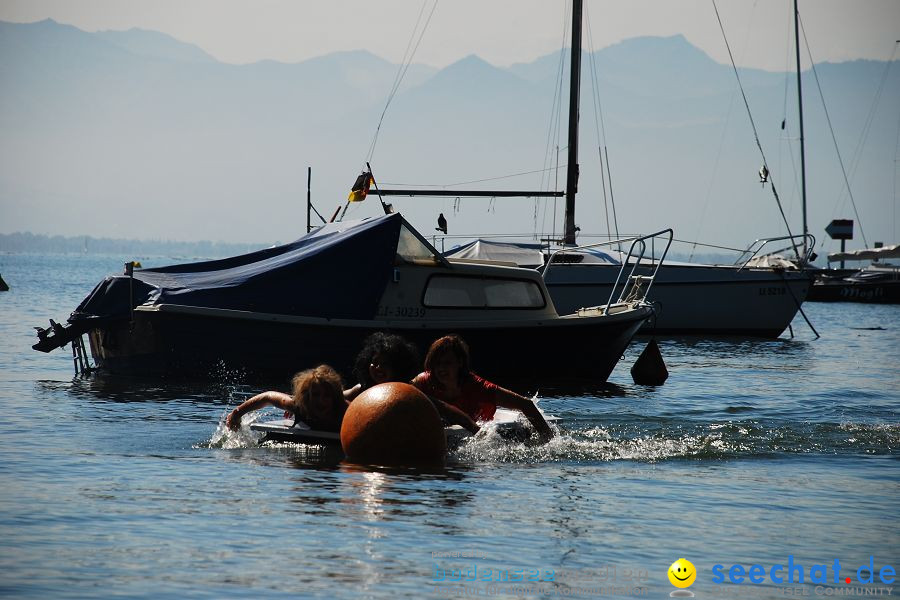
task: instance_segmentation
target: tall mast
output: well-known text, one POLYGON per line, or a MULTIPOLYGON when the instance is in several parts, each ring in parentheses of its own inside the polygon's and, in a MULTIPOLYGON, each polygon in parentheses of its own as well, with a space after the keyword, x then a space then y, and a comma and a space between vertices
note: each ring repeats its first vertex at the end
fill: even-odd
POLYGON ((802 215, 803 235, 802 246, 803 250, 802 259, 805 261, 807 254, 807 240, 806 236, 808 232, 807 219, 807 203, 806 186, 805 163, 804 128, 801 75, 800 50, 799 23, 799 13, 797 0, 794 0, 794 18, 796 57, 799 121, 800 149, 801 183, 802 215))
POLYGON ((579 173, 578 158, 578 131, 580 90, 581 60, 582 18, 583 0, 574 0, 572 14, 572 38, 571 49, 568 138, 568 149, 566 195, 565 224, 563 243, 572 245, 576 244, 575 213, 575 201, 579 173))

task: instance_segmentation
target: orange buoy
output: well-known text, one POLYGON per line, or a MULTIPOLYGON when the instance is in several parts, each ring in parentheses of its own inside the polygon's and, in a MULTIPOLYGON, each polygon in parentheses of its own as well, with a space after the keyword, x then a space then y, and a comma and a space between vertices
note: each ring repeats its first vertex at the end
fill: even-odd
POLYGON ((446 452, 446 439, 440 416, 429 399, 415 387, 406 383, 392 382, 374 386, 364 391, 352 401, 344 416, 340 434, 342 447, 348 459, 354 462, 395 465, 402 464, 443 464, 446 452))

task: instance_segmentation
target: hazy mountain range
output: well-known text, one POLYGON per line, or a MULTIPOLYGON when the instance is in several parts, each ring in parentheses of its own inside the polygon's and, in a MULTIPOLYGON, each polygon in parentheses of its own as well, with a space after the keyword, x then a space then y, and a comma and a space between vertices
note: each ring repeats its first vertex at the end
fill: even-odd
MULTIPOLYGON (((332 54, 292 65, 268 61, 239 66, 220 63, 196 47, 150 31, 88 33, 49 20, 30 24, 0 24, 0 234, 25 230, 44 234, 264 243, 294 239, 305 231, 307 166, 312 166, 312 201, 326 218, 345 201, 350 186, 363 165, 399 66, 362 51, 332 54)), ((733 246, 785 232, 769 186, 761 186, 756 173, 762 163, 732 70, 678 37, 632 39, 583 57, 578 223, 584 232, 606 230, 600 175, 591 65, 595 64, 620 230, 630 232, 674 227, 677 236, 733 246)), ((565 163, 565 111, 553 112, 561 57, 557 54, 500 69, 472 55, 441 70, 413 64, 385 114, 372 164, 377 179, 387 188, 399 183, 430 185, 482 180, 545 168, 550 134, 560 119, 560 164, 565 163)), ((900 71, 876 60, 817 65, 817 71, 869 243, 895 241, 894 184, 900 98, 900 71), (876 90, 887 75, 876 110, 870 115, 876 90), (856 147, 869 122, 864 145, 856 147)), ((743 69, 740 73, 766 155, 793 231, 800 231, 795 79, 793 75, 743 69)), ((551 233, 553 204, 523 199, 397 199, 392 203, 427 235, 440 211, 448 217, 451 233, 551 233)), ((813 74, 804 72, 810 230, 818 237, 831 218, 853 218, 813 74)), ((555 172, 471 184, 464 187, 536 189, 554 184, 555 172)), ((354 206, 347 217, 380 214, 376 200, 354 206)))

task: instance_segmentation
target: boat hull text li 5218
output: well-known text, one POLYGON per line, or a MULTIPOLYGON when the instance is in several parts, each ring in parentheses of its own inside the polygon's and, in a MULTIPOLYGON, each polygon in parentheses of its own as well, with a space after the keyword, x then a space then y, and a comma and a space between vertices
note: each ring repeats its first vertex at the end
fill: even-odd
POLYGON ((540 273, 533 270, 446 260, 397 213, 376 218, 327 225, 289 244, 227 259, 138 270, 104 279, 71 315, 66 325, 54 323, 40 331, 36 350, 49 351, 72 341, 76 359, 86 360, 82 335, 87 334, 96 366, 106 372, 126 374, 167 374, 209 378, 226 369, 239 369, 248 374, 284 377, 313 364, 329 363, 347 374, 365 336, 380 329, 404 335, 423 349, 442 334, 457 333, 470 342, 477 368, 486 376, 558 376, 605 381, 632 338, 652 312, 651 306, 634 289, 614 301, 570 315, 558 316, 540 273))

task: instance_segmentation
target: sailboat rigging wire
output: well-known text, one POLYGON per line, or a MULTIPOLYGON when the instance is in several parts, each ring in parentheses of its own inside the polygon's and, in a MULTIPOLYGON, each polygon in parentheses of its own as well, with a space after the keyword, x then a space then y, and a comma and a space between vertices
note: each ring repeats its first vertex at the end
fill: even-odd
MULTIPOLYGON (((549 170, 558 169, 559 131, 560 126, 563 78, 564 70, 565 45, 567 37, 569 24, 568 13, 568 1, 564 5, 564 13, 562 37, 559 54, 559 59, 554 87, 554 96, 550 111, 546 143, 543 157, 545 172, 541 179, 540 190, 544 191, 548 190, 550 185, 549 170), (557 167, 550 167, 555 162, 557 167), (554 147, 557 156, 554 157, 554 147)), ((540 231, 546 231, 547 212, 549 208, 549 203, 544 201, 542 219, 540 231)), ((537 200, 535 200, 535 207, 533 227, 533 237, 538 238, 537 213, 537 200)), ((553 219, 555 219, 555 199, 554 202, 554 214, 553 219)), ((555 179, 558 180, 558 172, 555 179)))
MULTIPOLYGON (((612 238, 612 231, 610 226, 609 209, 612 191, 610 177, 610 198, 607 197, 606 175, 604 171, 604 150, 606 146, 606 137, 599 91, 599 78, 597 74, 596 61, 589 10, 586 5, 585 10, 585 17, 587 26, 592 82, 592 101, 595 117, 595 127, 597 138, 600 163, 601 182, 604 202, 604 209, 607 227, 607 234, 612 238)), ((616 238, 619 238, 617 221, 615 217, 615 208, 613 201, 613 220, 616 238)), ((608 151, 606 157, 608 166, 608 151)))
MULTIPOLYGON (((898 119, 897 134, 896 139, 894 165, 893 190, 893 220, 892 239, 896 241, 897 237, 896 225, 897 223, 896 215, 897 203, 897 179, 898 166, 900 166, 900 119, 898 119)), ((898 40, 896 44, 900 44, 900 40, 898 40)))
POLYGON ((859 140, 852 159, 850 171, 852 177, 858 167, 862 152, 862 148, 870 130, 874 117, 877 105, 880 100, 880 97, 896 50, 896 42, 895 44, 894 51, 891 56, 891 60, 886 65, 872 105, 868 114, 859 140))
MULTIPOLYGON (((598 144, 598 154, 600 165, 601 183, 603 198, 604 212, 607 229, 607 235, 611 237, 612 233, 610 222, 609 208, 607 195, 606 178, 603 167, 604 159, 602 151, 602 147, 598 144)), ((616 235, 617 239, 620 236, 616 235)))
MULTIPOLYGON (((791 123, 788 119, 788 107, 789 93, 791 86, 792 69, 794 65, 794 41, 792 32, 787 28, 786 33, 784 72, 782 119, 781 128, 781 140, 787 143, 777 145, 778 150, 777 161, 779 174, 785 172, 782 148, 786 145, 792 177, 792 187, 791 192, 797 196, 801 194, 799 178, 800 167, 793 151, 794 147, 791 142, 798 139, 791 134, 791 123)), ((789 2, 784 2, 786 23, 793 19, 793 5, 789 2)))
POLYGON ((793 236, 776 189, 774 178, 771 174, 771 169, 768 169, 766 158, 759 137, 758 133, 740 77, 734 59, 715 0, 711 0, 713 5, 735 76, 737 80, 754 135, 755 140, 763 161, 763 164, 770 173, 769 180, 775 200, 792 242, 792 246, 799 261, 804 261, 806 257, 801 257, 796 245, 793 241, 793 236))
MULTIPOLYGON (((604 145, 605 161, 607 172, 607 177, 613 214, 613 221, 616 233, 616 237, 619 238, 617 219, 617 215, 614 200, 611 176, 611 170, 608 150, 604 145)), ((622 251, 621 242, 618 246, 619 251, 622 251)))
MULTIPOLYGON (((699 238, 705 219, 705 215, 709 205, 715 180, 715 174, 717 173, 724 145, 726 138, 731 115, 733 108, 735 94, 732 93, 729 103, 724 126, 723 126, 719 144, 715 156, 714 165, 711 173, 703 206, 701 212, 700 217, 697 221, 697 232, 695 235, 695 240, 699 238)), ((696 241, 692 244, 688 262, 693 259, 694 253, 698 244, 696 241)))
MULTIPOLYGON (((783 118, 781 127, 784 132, 785 126, 787 122, 787 115, 788 95, 790 76, 791 53, 792 45, 789 41, 785 45, 785 51, 786 53, 784 65, 784 90, 782 114, 783 118)), ((788 16, 787 20, 789 21, 792 8, 790 7, 789 3, 785 3, 785 5, 788 9, 788 16)), ((787 37, 790 41, 791 36, 789 32, 787 32, 787 37)))
POLYGON ((422 40, 434 13, 437 5, 438 0, 434 0, 431 10, 419 35, 414 47, 410 50, 427 4, 427 0, 423 4, 421 9, 405 52, 402 59, 392 87, 381 115, 372 140, 367 157, 367 162, 371 161, 373 157, 379 133, 387 111, 400 86, 401 83, 412 62, 414 56, 422 40))
POLYGON ((606 185, 606 179, 603 167, 603 155, 602 151, 603 141, 604 137, 601 137, 600 124, 602 120, 601 112, 599 108, 599 88, 597 79, 592 30, 589 11, 588 7, 585 7, 585 17, 588 33, 589 55, 591 68, 592 96, 592 104, 594 109, 595 121, 595 131, 597 136, 598 152, 600 163, 600 170, 604 209, 605 217, 607 228, 607 233, 611 238, 612 234, 610 223, 608 200, 606 185))
MULTIPOLYGON (((556 238, 555 227, 556 223, 557 205, 557 200, 555 197, 553 200, 552 237, 555 239, 556 238)), ((553 186, 558 187, 559 162, 559 147, 557 144, 556 149, 556 166, 555 173, 556 179, 553 186)))
MULTIPOLYGON (((697 221, 697 233, 694 234, 694 240, 691 244, 691 252, 688 256, 688 262, 692 261, 698 245, 703 246, 696 241, 700 238, 701 232, 706 221, 706 212, 709 208, 709 203, 712 198, 713 190, 716 180, 716 175, 719 171, 719 164, 722 158, 722 151, 725 146, 725 140, 728 134, 728 126, 731 122, 731 116, 734 109, 734 98, 737 93, 736 89, 731 91, 731 96, 728 101, 728 110, 725 114, 725 123, 722 127, 722 135, 719 139, 719 146, 716 152, 712 170, 709 174, 709 183, 706 187, 706 194, 703 200, 703 207, 700 213, 700 217, 697 221)), ((747 24, 747 31, 744 37, 744 50, 746 50, 750 37, 750 31, 753 23, 752 18, 747 24)), ((756 8, 756 3, 753 4, 754 8, 756 8)))
MULTIPOLYGON (((818 340, 821 337, 805 313, 802 308, 802 303, 797 298, 786 279, 783 270, 777 271, 784 283, 785 287, 788 291, 793 299, 798 310, 818 340)), ((791 331, 792 337, 794 333, 791 331)))
MULTIPOLYGON (((559 118, 553 119, 553 113, 555 110, 558 115, 561 110, 561 90, 556 93, 551 113, 551 121, 548 130, 547 148, 545 153, 543 174, 541 184, 539 189, 545 191, 550 189, 550 171, 555 171, 553 185, 555 190, 558 184, 559 122, 559 118), (552 144, 555 139, 556 143, 552 144)), ((541 230, 545 231, 547 217, 548 203, 545 202, 541 226, 541 230)), ((537 232, 536 211, 535 213, 534 233, 537 238, 537 232)), ((554 220, 556 209, 554 200, 554 220)), ((560 73, 560 88, 561 86, 561 71, 560 73)), ((562 69, 562 61, 559 68, 562 69)))
MULTIPOLYGON (((698 245, 704 246, 697 241, 700 237, 705 221, 705 215, 708 209, 713 192, 714 185, 727 135, 729 125, 731 120, 736 92, 736 90, 733 90, 729 100, 728 107, 725 117, 725 122, 723 126, 718 147, 715 156, 713 168, 709 175, 709 180, 700 216, 697 220, 697 227, 693 242, 689 242, 691 246, 688 262, 692 261, 698 245)), ((752 20, 748 24, 747 30, 744 41, 744 48, 746 49, 752 24, 752 20)))
MULTIPOLYGON (((855 201, 847 174, 838 145, 817 72, 808 41, 804 26, 801 19, 800 25, 804 40, 805 45, 819 93, 826 119, 841 169, 847 191, 865 247, 869 247, 865 236, 855 201)), ((877 93, 871 110, 869 115, 874 115, 875 109, 882 90, 883 83, 887 75, 887 71, 892 63, 897 46, 895 43, 894 50, 889 61, 877 93)))

